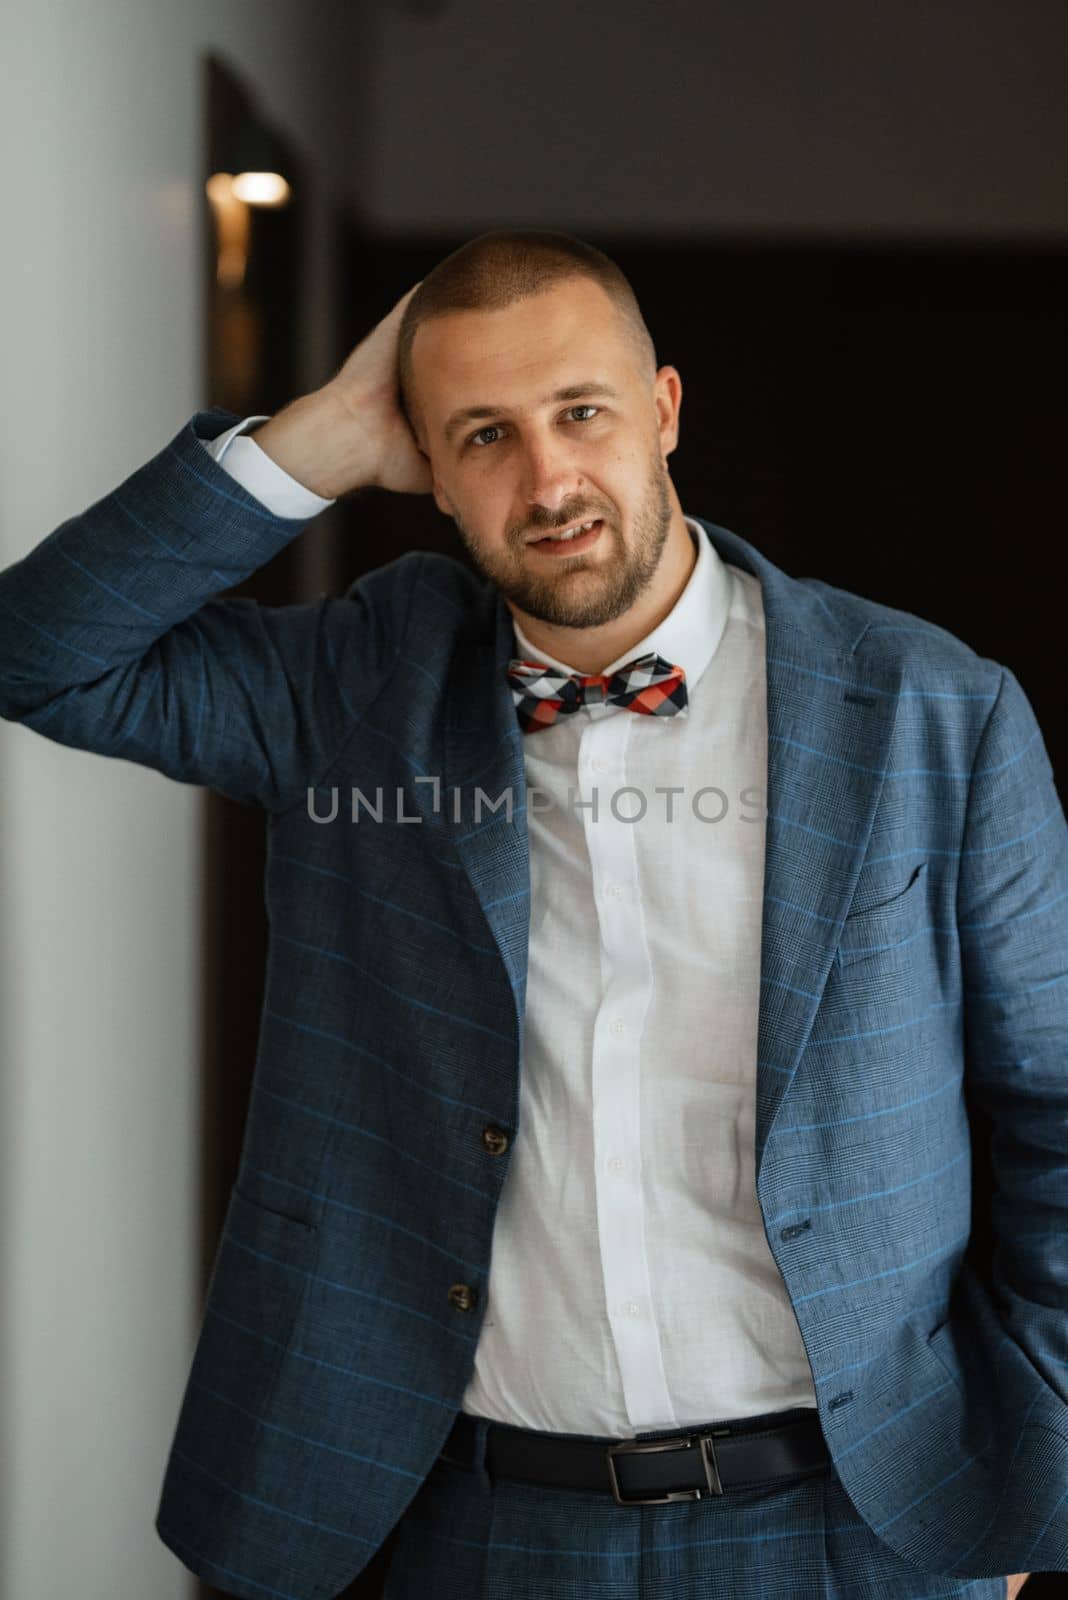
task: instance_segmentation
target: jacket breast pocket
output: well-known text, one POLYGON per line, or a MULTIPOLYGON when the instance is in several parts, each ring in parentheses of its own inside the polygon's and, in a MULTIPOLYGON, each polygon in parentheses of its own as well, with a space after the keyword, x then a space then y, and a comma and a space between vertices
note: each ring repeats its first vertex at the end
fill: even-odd
POLYGON ((849 969, 858 963, 875 959, 894 959, 898 954, 907 959, 909 948, 925 924, 927 905, 926 889, 929 863, 923 862, 915 868, 907 882, 872 905, 853 912, 845 920, 835 958, 836 966, 849 969))
POLYGON ((938 1326, 927 1337, 927 1347, 940 1363, 949 1377, 954 1381, 959 1388, 964 1389, 962 1366, 956 1347, 955 1334, 948 1318, 938 1326))

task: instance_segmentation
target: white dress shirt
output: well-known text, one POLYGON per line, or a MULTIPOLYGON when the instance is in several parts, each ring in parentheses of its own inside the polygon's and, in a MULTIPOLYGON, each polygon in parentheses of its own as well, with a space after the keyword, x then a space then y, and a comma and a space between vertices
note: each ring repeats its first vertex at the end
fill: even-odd
POLYGON ((335 500, 321 497, 298 482, 267 455, 251 438, 242 436, 259 422, 270 420, 266 415, 249 416, 211 441, 201 441, 205 449, 250 493, 275 515, 288 518, 310 518, 333 504, 335 500))
MULTIPOLYGON (((486 1310, 462 1409, 523 1428, 615 1436, 817 1404, 811 1369, 785 1285, 768 1245, 755 1188, 755 1097, 767 757, 764 615, 759 580, 722 560, 699 525, 686 517, 698 555, 672 612, 605 670, 652 650, 686 670, 687 716, 645 717, 619 706, 592 705, 524 737, 530 855, 531 913, 518 1132, 495 1223, 486 1310)), ((280 516, 307 517, 331 503, 303 488, 240 432, 262 418, 250 418, 204 446, 255 496, 280 516)), ((577 669, 534 646, 514 622, 515 654, 571 672, 577 669)))

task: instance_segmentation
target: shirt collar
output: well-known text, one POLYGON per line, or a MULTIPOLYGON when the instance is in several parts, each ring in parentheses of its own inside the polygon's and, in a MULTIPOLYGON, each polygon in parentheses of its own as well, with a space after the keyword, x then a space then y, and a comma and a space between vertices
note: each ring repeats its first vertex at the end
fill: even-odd
MULTIPOLYGON (((606 676, 638 656, 654 651, 671 663, 684 668, 688 690, 698 681, 718 647, 728 617, 731 594, 730 572, 705 531, 692 517, 684 518, 696 546, 697 557, 687 582, 672 609, 651 632, 628 649, 604 669, 606 676)), ((513 629, 518 657, 543 663, 566 673, 574 673, 577 669, 531 644, 513 616, 513 629)))

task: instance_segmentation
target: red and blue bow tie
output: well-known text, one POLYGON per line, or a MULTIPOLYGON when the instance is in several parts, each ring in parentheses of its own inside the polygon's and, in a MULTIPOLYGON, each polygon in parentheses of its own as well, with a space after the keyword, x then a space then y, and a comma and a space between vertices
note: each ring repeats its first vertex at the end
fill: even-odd
POLYGON ((569 674, 542 663, 513 658, 506 670, 523 733, 531 733, 550 726, 558 717, 573 714, 584 704, 603 703, 650 715, 669 716, 688 712, 684 669, 669 662, 653 651, 630 661, 611 674, 591 675, 569 674))

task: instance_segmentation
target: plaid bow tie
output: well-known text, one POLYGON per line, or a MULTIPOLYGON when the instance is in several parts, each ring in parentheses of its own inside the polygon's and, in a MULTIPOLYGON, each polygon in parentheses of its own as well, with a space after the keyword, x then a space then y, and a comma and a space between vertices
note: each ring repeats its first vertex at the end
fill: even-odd
POLYGON ((583 704, 606 703, 649 715, 670 716, 688 712, 684 669, 668 662, 654 651, 630 661, 609 675, 568 674, 541 663, 512 658, 506 670, 523 733, 531 733, 550 726, 558 716, 574 714, 583 704))

